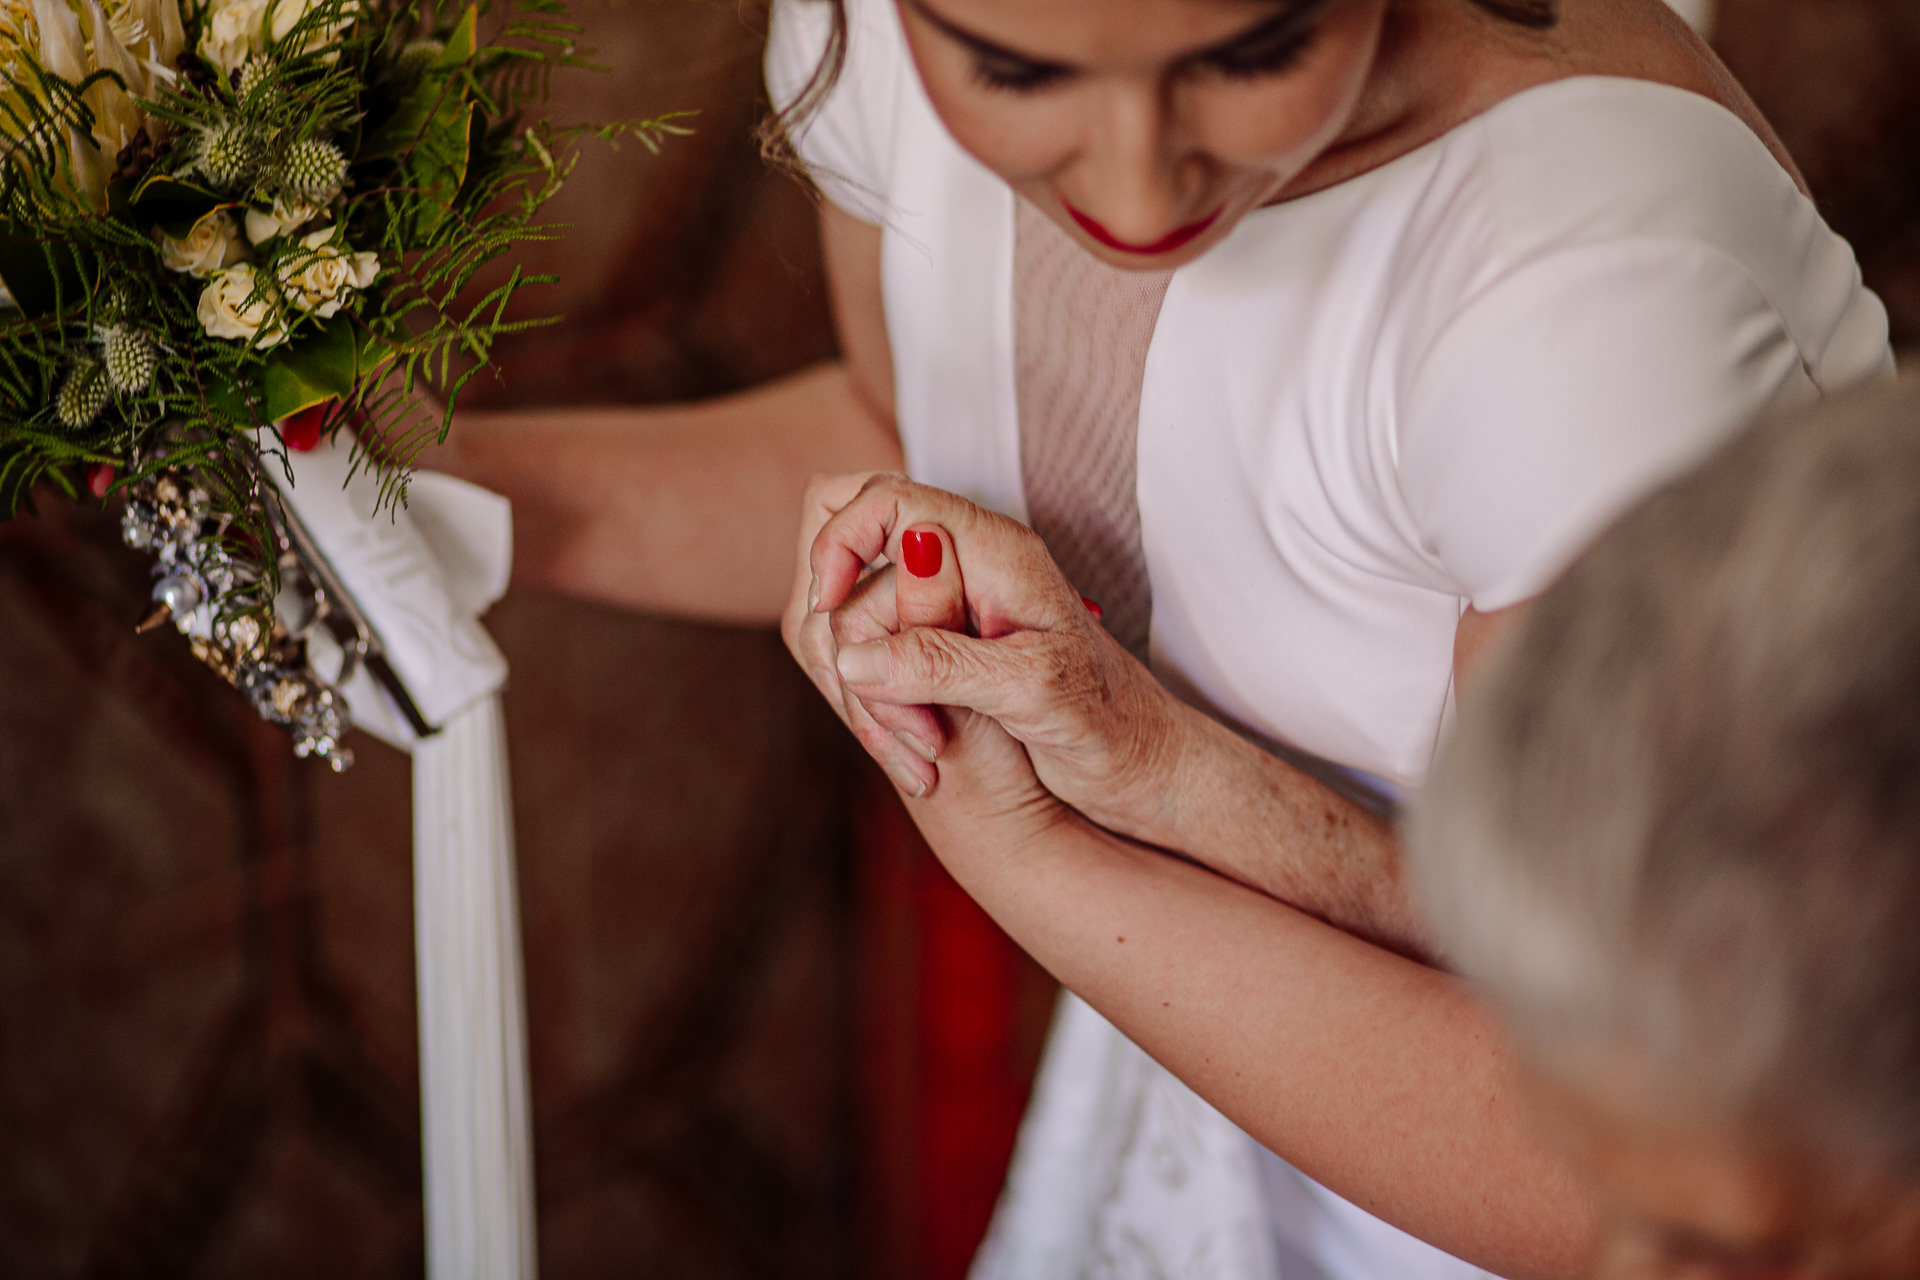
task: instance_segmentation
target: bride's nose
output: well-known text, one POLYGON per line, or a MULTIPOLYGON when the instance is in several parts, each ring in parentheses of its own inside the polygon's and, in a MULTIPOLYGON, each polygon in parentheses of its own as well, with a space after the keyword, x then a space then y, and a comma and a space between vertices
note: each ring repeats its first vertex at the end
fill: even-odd
POLYGON ((1148 81, 1117 86, 1101 95, 1086 126, 1083 145, 1065 189, 1077 208, 1126 244, 1152 244, 1193 217, 1186 207, 1183 177, 1190 167, 1182 154, 1168 96, 1161 85, 1148 81))

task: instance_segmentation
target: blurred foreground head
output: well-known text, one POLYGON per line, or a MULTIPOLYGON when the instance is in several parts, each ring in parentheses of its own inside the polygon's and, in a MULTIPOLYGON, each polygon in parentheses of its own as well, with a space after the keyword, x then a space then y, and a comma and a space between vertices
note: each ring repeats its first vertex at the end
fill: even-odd
POLYGON ((1607 1275, 1779 1278, 1920 1276, 1920 383, 1833 400, 1805 418, 1763 423, 1622 518, 1530 612, 1468 699, 1408 829, 1413 869, 1449 959, 1481 987, 1514 1029, 1543 1121, 1594 1175, 1608 1207, 1607 1275))

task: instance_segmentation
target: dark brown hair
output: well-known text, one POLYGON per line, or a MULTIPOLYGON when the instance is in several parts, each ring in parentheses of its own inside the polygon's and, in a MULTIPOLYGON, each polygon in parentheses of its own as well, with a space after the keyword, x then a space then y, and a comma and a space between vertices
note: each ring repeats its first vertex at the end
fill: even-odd
MULTIPOLYGON (((848 33, 845 0, 816 0, 830 6, 832 18, 828 42, 823 57, 799 95, 788 105, 775 104, 775 113, 762 126, 758 134, 764 156, 781 168, 803 172, 790 144, 790 134, 817 112, 840 78, 847 57, 848 33)), ((1558 22, 1558 0, 1469 0, 1473 5, 1502 20, 1536 30, 1550 29, 1558 22)))

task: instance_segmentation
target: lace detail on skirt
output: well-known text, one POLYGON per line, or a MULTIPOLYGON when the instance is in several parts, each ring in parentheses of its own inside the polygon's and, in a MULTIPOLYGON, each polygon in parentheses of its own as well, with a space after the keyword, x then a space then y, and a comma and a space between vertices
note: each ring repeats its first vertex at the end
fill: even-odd
POLYGON ((1019 1138, 1009 1179, 969 1280, 1280 1280, 1275 1238, 1255 1143, 1077 998, 1063 993, 1047 1052, 1019 1138))

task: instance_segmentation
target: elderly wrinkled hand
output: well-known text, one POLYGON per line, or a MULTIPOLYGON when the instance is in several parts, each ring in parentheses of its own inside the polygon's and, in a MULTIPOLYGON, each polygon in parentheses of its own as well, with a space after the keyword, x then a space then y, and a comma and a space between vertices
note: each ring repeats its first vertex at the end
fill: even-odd
POLYGON ((914 576, 904 592, 897 567, 859 565, 832 610, 814 608, 820 595, 808 562, 816 534, 831 517, 862 491, 867 475, 819 478, 809 489, 804 506, 795 584, 782 620, 782 632, 790 651, 846 725, 904 794, 913 799, 931 794, 941 779, 933 761, 967 771, 966 789, 994 806, 1025 813, 1038 812, 1049 801, 1021 747, 988 718, 961 708, 938 709, 928 705, 867 703, 847 690, 839 674, 838 657, 845 649, 876 641, 907 628, 950 628, 966 623, 956 560, 938 530, 926 534, 935 544, 933 555, 948 571, 914 576))
MULTIPOLYGON (((822 513, 806 560, 811 614, 829 619, 834 676, 849 706, 860 708, 878 728, 913 734, 925 721, 908 726, 894 717, 940 707, 962 708, 989 717, 1025 746, 1037 777, 1053 794, 1112 830, 1150 840, 1161 828, 1178 754, 1180 717, 1173 697, 1101 627, 1034 533, 1019 523, 955 496, 893 475, 841 478, 823 485, 822 513), (884 558, 897 609, 891 624, 873 604, 870 565, 884 558)), ((939 761, 937 779, 915 772, 929 787, 950 768, 942 739, 915 759, 939 761)), ((811 660, 828 661, 824 648, 811 660)))

